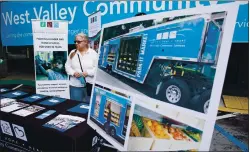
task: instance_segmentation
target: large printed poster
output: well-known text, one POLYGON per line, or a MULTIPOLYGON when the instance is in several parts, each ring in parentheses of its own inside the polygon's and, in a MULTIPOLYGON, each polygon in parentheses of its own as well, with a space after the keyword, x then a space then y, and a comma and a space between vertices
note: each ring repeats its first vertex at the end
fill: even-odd
POLYGON ((114 22, 103 24, 99 49, 99 60, 91 102, 90 114, 88 118, 88 124, 92 126, 102 136, 119 150, 166 151, 180 151, 184 150, 193 151, 207 151, 209 150, 215 123, 228 61, 239 4, 233 3, 199 8, 190 9, 168 12, 164 12, 152 15, 144 15, 114 22))
MULTIPOLYGON (((3 46, 17 46, 32 45, 31 19, 58 20, 65 20, 69 21, 69 29, 68 36, 69 44, 74 44, 74 38, 77 33, 82 33, 88 34, 88 23, 87 25, 88 16, 99 10, 101 11, 102 21, 103 24, 109 23, 118 20, 130 18, 140 13, 150 14, 183 9, 196 8, 194 7, 201 8, 205 6, 212 6, 224 3, 230 3, 235 1, 223 0, 214 1, 210 0, 192 1, 176 0, 170 1, 166 0, 162 1, 113 1, 104 0, 102 1, 43 1, 39 2, 33 1, 7 1, 1 3, 1 37, 3 46)), ((234 37, 233 42, 248 42, 248 26, 249 22, 248 17, 248 1, 240 0, 242 1, 236 1, 241 4, 236 23, 234 23, 235 27, 234 37)))
POLYGON ((68 45, 68 21, 50 21, 36 20, 32 20, 33 39, 34 49, 35 74, 36 86, 36 93, 40 94, 60 97, 69 99, 69 79, 64 67, 67 59, 68 45))

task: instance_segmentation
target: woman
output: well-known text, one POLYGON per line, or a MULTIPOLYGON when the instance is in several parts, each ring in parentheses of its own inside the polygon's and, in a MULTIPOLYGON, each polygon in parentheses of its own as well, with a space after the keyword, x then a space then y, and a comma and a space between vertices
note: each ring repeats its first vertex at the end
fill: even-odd
POLYGON ((75 36, 75 41, 76 49, 71 51, 68 58, 67 63, 66 61, 65 68, 67 73, 70 77, 70 98, 73 100, 88 102, 90 101, 86 101, 86 92, 89 97, 91 94, 92 87, 94 75, 96 69, 98 57, 98 54, 94 50, 89 47, 89 42, 88 38, 85 34, 81 33, 75 36), (86 86, 85 88, 85 84, 81 81, 81 77, 84 77, 86 81, 86 86))

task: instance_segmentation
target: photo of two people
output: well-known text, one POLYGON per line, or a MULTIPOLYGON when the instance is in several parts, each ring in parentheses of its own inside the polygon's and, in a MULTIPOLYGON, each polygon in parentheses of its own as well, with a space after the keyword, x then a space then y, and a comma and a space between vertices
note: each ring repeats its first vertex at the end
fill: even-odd
POLYGON ((63 51, 37 51, 35 55, 35 60, 36 80, 67 80, 68 78, 68 76, 65 70, 65 64, 67 57, 67 52, 63 51))

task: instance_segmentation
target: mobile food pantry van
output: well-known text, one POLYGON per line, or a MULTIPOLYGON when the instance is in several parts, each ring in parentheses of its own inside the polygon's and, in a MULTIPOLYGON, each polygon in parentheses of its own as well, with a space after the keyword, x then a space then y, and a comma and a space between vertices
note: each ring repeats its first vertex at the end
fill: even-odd
POLYGON ((155 94, 157 99, 173 104, 181 106, 187 105, 189 103, 195 104, 196 110, 205 113, 206 113, 208 108, 217 61, 218 57, 221 37, 223 33, 223 23, 226 13, 221 13, 178 17, 177 19, 169 20, 164 23, 145 28, 141 26, 131 29, 129 33, 104 41, 104 42, 101 48, 99 64, 102 67, 142 84, 147 84, 155 89, 155 94))

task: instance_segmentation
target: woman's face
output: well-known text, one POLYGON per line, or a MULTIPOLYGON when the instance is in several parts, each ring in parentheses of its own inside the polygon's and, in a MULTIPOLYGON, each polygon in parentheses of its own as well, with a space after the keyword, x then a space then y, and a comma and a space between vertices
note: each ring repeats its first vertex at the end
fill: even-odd
POLYGON ((76 47, 77 48, 75 49, 80 50, 84 48, 88 48, 88 42, 86 38, 80 36, 76 36, 75 38, 75 42, 74 40, 76 47))

